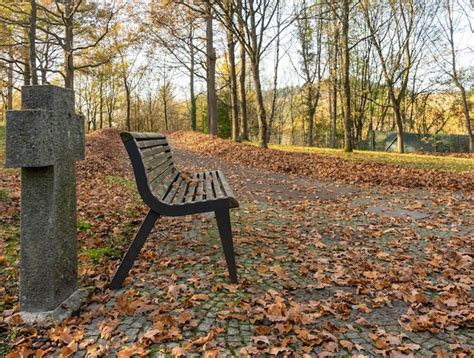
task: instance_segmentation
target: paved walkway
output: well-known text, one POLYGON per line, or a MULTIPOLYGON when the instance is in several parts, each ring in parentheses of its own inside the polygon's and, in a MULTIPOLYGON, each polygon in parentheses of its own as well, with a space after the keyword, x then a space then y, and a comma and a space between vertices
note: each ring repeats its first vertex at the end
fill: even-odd
MULTIPOLYGON (((132 270, 123 290, 116 293, 97 294, 90 305, 81 312, 81 317, 89 317, 87 327, 67 326, 67 333, 58 328, 58 334, 77 335, 81 337, 76 356, 111 356, 120 351, 140 353, 137 343, 154 354, 199 355, 205 351, 211 355, 281 354, 340 355, 356 354, 368 356, 387 354, 401 356, 413 354, 430 356, 440 352, 474 352, 473 316, 467 317, 466 307, 473 305, 472 284, 472 238, 474 234, 467 195, 460 193, 440 195, 420 190, 401 190, 352 186, 344 184, 326 183, 239 167, 202 157, 188 170, 222 168, 241 201, 241 208, 233 212, 232 217, 241 285, 228 284, 225 264, 214 218, 208 214, 191 218, 166 218, 147 242, 138 265, 132 270)), ((178 165, 196 160, 196 156, 176 150, 178 165)))

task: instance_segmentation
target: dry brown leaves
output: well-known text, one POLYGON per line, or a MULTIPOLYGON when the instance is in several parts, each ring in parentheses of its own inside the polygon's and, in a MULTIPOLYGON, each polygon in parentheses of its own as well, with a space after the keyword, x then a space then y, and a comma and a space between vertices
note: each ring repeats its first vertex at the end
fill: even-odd
POLYGON ((463 174, 439 170, 424 170, 387 164, 363 162, 353 162, 338 158, 317 154, 293 153, 269 149, 262 149, 251 145, 241 144, 196 132, 186 132, 181 131, 170 134, 174 144, 186 150, 254 168, 259 168, 275 172, 280 172, 308 177, 312 177, 322 180, 334 180, 352 184, 358 184, 365 183, 374 185, 395 186, 410 188, 421 187, 451 190, 474 191, 474 172, 463 174))

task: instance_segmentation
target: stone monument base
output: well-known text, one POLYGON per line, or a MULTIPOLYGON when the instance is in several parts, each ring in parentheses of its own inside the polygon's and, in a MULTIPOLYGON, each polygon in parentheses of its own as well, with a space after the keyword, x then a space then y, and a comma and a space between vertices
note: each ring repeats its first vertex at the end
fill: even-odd
POLYGON ((68 318, 76 311, 77 311, 87 298, 92 289, 90 288, 81 288, 77 290, 55 309, 51 311, 35 312, 19 312, 5 319, 5 322, 11 324, 24 324, 39 327, 45 327, 61 323, 64 320, 68 318))

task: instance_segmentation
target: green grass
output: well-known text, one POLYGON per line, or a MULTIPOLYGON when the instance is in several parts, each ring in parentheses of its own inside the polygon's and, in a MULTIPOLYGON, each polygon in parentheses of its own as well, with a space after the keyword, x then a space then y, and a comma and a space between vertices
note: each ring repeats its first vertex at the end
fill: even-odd
POLYGON ((5 156, 5 122, 0 122, 0 163, 2 164, 2 168, 3 167, 5 156))
POLYGON ((438 156, 423 154, 415 154, 407 153, 403 154, 387 152, 365 151, 356 150, 351 153, 344 152, 342 149, 337 149, 313 147, 294 146, 286 145, 270 144, 269 147, 277 150, 289 152, 308 153, 341 158, 349 161, 360 162, 366 162, 383 163, 423 169, 440 169, 455 172, 468 172, 474 170, 474 159, 470 158, 462 158, 447 156, 438 156))
POLYGON ((84 254, 95 263, 99 262, 101 258, 108 257, 115 257, 119 258, 120 256, 120 250, 108 247, 102 247, 98 248, 90 248, 86 250, 83 251, 84 254))
POLYGON ((111 175, 110 175, 106 177, 107 184, 108 183, 121 185, 130 189, 135 189, 135 183, 132 181, 125 178, 121 176, 111 175))

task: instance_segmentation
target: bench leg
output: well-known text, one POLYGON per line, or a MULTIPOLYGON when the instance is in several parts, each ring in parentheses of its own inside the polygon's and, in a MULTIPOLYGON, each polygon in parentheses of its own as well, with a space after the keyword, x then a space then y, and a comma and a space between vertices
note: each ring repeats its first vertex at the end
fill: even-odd
POLYGON ((230 217, 230 212, 228 207, 215 210, 216 219, 223 248, 228 269, 231 283, 238 283, 237 272, 234 253, 232 235, 230 217))
POLYGON ((122 284, 133 264, 145 242, 148 236, 153 228, 156 221, 159 217, 159 214, 151 210, 150 210, 144 220, 139 230, 129 248, 113 278, 111 283, 109 287, 110 289, 117 290, 121 288, 122 284))

